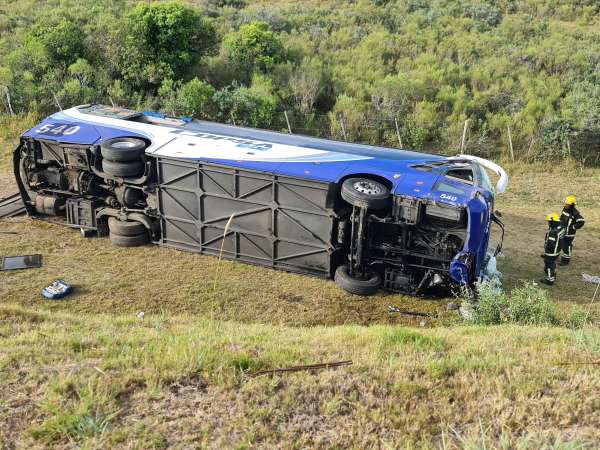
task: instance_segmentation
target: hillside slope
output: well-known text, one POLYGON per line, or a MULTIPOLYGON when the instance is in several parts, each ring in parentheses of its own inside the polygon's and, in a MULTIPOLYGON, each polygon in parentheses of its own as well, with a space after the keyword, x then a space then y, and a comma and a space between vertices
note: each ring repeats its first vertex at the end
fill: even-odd
POLYGON ((191 315, 147 314, 143 321, 131 315, 53 313, 1 304, 0 309, 0 399, 0 445, 4 448, 198 448, 495 448, 552 449, 592 447, 600 440, 600 404, 597 392, 600 376, 597 366, 587 364, 600 356, 600 334, 596 328, 573 331, 557 328, 514 327, 461 327, 420 330, 386 326, 363 327, 349 326, 304 328, 216 323, 191 315), (251 374, 260 369, 352 359, 353 365, 314 373, 300 372, 253 378, 251 374))

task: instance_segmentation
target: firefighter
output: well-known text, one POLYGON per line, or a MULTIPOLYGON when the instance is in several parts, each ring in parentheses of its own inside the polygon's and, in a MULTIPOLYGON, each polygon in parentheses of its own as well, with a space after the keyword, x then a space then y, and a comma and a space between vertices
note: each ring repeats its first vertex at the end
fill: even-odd
POLYGON ((549 285, 555 284, 556 276, 556 261, 561 252, 561 241, 565 233, 565 231, 561 223, 559 215, 555 213, 551 213, 546 216, 549 227, 545 237, 544 260, 544 268, 545 278, 540 281, 549 285))
POLYGON ((568 265, 572 256, 573 242, 577 230, 583 227, 585 222, 584 219, 576 208, 576 198, 573 194, 566 197, 566 198, 564 207, 560 218, 562 227, 565 231, 565 235, 562 239, 561 247, 563 253, 561 257, 560 265, 568 265))

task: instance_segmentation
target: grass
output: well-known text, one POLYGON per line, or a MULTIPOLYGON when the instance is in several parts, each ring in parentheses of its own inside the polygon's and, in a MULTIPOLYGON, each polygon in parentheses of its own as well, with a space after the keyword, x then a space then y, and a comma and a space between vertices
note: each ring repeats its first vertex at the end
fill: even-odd
MULTIPOLYGON (((600 171, 566 164, 560 167, 507 165, 512 178, 509 190, 497 203, 508 229, 502 258, 498 259, 506 290, 523 289, 524 283, 541 278, 543 263, 539 255, 545 230, 544 214, 560 208, 561 199, 575 187, 587 225, 577 236, 573 265, 559 268, 557 285, 547 288, 542 311, 551 311, 551 319, 527 325, 463 325, 446 308, 447 300, 421 299, 386 293, 365 299, 343 293, 329 281, 221 260, 217 275, 217 259, 155 246, 127 249, 110 247, 107 239, 84 239, 75 231, 55 223, 22 217, 0 222, 0 230, 19 234, 0 234, 0 254, 43 253, 44 263, 41 269, 0 273, 0 448, 275 448, 554 448, 593 448, 600 439, 600 401, 597 394, 600 377, 598 365, 562 363, 591 362, 600 359, 600 331, 577 315, 587 309, 595 287, 580 282, 580 272, 599 274, 600 171), (352 366, 312 373, 303 372, 253 378, 249 376, 259 369, 352 359, 352 366), (41 300, 40 289, 59 277, 75 285, 75 294, 60 302, 41 300), (430 314, 433 318, 411 317, 387 312, 390 304, 430 314)), ((7 171, 9 153, 4 146, 0 154, 0 195, 13 191, 7 171)), ((539 297, 525 295, 517 305, 538 317, 539 297)), ((592 317, 599 317, 600 301, 591 307, 592 317)), ((14 147, 10 133, 0 137, 14 147)))
POLYGON ((132 315, 32 311, 31 308, 0 306, 0 330, 5 350, 0 357, 1 392, 3 400, 1 438, 31 448, 72 443, 94 449, 118 446, 131 448, 184 447, 194 442, 220 448, 269 447, 280 445, 291 448, 320 447, 442 447, 442 434, 448 448, 463 447, 463 442, 505 443, 507 449, 531 441, 522 448, 555 448, 592 443, 598 436, 599 418, 593 413, 599 406, 595 390, 600 380, 600 372, 595 367, 559 365, 564 362, 589 361, 599 356, 600 332, 594 327, 576 331, 557 327, 475 326, 416 330, 387 325, 296 328, 272 325, 243 325, 221 321, 218 334, 207 320, 189 314, 167 317, 151 314, 141 320, 132 315), (352 358, 353 366, 327 371, 252 378, 248 375, 259 369, 352 358))

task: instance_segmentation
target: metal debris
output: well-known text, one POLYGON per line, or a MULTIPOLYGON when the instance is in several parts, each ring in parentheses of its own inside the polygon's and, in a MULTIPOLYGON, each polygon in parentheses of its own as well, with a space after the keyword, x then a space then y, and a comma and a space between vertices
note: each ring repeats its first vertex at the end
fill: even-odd
POLYGON ((21 196, 19 193, 17 193, 5 198, 0 199, 0 219, 16 216, 25 213, 26 209, 21 196))
POLYGON ((413 311, 405 310, 401 309, 396 306, 390 305, 388 305, 389 312, 399 313, 405 315, 421 317, 434 318, 436 318, 430 314, 426 313, 413 311))
POLYGON ((4 257, 0 257, 0 271, 13 270, 35 268, 41 267, 42 263, 42 256, 39 254, 35 254, 33 255, 11 256, 4 257))

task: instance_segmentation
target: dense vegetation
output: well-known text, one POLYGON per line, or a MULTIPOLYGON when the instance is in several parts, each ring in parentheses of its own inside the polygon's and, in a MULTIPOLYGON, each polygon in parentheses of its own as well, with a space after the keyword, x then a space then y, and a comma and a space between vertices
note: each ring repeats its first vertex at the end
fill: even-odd
POLYGON ((570 155, 596 163, 600 152, 600 6, 596 0, 389 0, 321 1, 197 0, 189 3, 73 0, 57 0, 4 2, 0 5, 0 85, 5 112, 44 114, 80 103, 101 102, 285 131, 285 110, 295 132, 322 135, 393 146, 444 150, 454 153, 460 145, 464 124, 468 118, 468 151, 475 153, 508 152, 510 135, 517 159, 548 159, 570 155))

